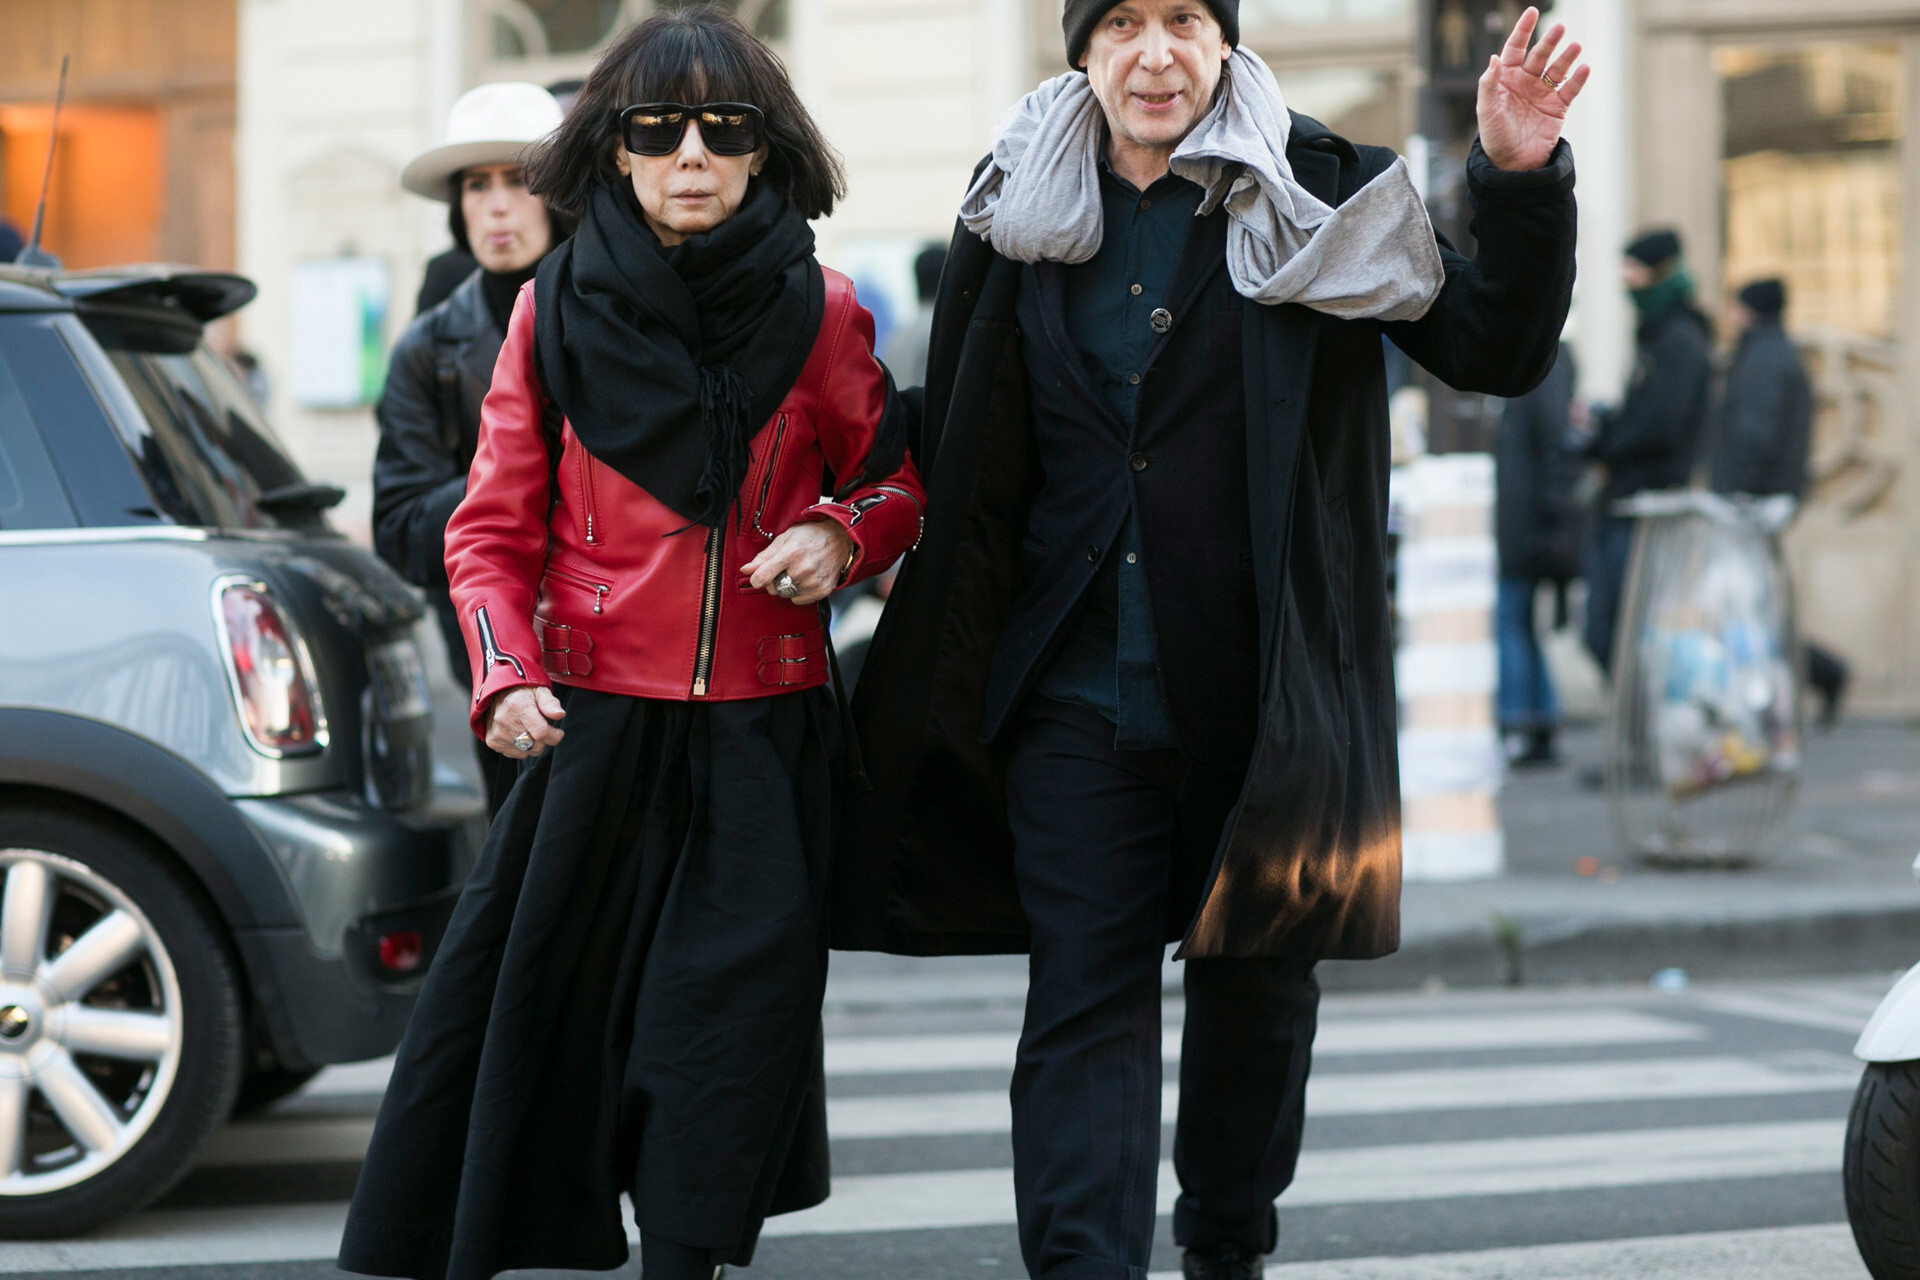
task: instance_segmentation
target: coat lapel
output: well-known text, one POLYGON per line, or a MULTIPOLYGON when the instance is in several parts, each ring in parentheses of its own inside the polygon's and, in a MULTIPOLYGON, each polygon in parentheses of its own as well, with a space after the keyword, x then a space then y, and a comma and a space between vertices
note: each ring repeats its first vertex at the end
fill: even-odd
POLYGON ((1031 266, 1037 286, 1043 327, 1043 338, 1053 350, 1053 357, 1058 368, 1064 370, 1085 403, 1097 410, 1102 420, 1124 441, 1129 435, 1126 425, 1112 410, 1107 400, 1094 385, 1088 373, 1085 359, 1067 331, 1065 315, 1065 268, 1059 263, 1042 261, 1031 266))

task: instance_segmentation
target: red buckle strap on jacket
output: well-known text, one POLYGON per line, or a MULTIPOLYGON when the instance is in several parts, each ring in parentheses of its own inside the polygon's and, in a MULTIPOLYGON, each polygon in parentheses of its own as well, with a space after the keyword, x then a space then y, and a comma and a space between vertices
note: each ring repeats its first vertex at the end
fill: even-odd
POLYGON ((536 615, 535 622, 541 641, 543 667, 549 674, 567 676, 585 676, 592 674, 593 664, 590 656, 593 646, 592 637, 579 628, 554 624, 536 615))
POLYGON ((588 453, 565 425, 556 477, 539 424, 546 401, 531 364, 536 318, 531 284, 521 289, 482 412, 480 439, 464 499, 447 526, 447 564, 453 596, 475 665, 472 722, 477 734, 488 702, 504 689, 551 680, 612 693, 675 700, 734 700, 817 686, 829 679, 819 611, 746 586, 740 570, 780 532, 803 520, 829 520, 847 531, 855 551, 847 582, 878 574, 917 542, 926 495, 911 456, 892 475, 825 502, 821 493, 863 473, 885 407, 887 378, 872 353, 873 324, 844 275, 824 270, 825 307, 819 336, 796 384, 751 443, 752 464, 734 510, 718 531, 695 526, 588 453), (711 643, 702 651, 703 623, 710 624, 711 643))
POLYGON ((823 632, 816 632, 763 638, 758 645, 758 677, 762 684, 770 686, 798 686, 819 683, 809 677, 824 667, 825 637, 823 632))

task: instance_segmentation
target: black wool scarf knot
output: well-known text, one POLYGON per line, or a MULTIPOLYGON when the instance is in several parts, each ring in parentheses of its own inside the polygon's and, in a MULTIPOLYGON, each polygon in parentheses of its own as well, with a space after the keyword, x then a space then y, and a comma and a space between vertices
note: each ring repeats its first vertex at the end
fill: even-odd
POLYGON ((769 185, 756 178, 735 215, 715 229, 666 248, 648 226, 627 182, 601 187, 590 199, 575 236, 543 260, 536 279, 536 339, 544 385, 585 449, 693 524, 718 527, 737 498, 750 464, 749 443, 790 391, 812 351, 824 310, 824 285, 807 221, 769 185))

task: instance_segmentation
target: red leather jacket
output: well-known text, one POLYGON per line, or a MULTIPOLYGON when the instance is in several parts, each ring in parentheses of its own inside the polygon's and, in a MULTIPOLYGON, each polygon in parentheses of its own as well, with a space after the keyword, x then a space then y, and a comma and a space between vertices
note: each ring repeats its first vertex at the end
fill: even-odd
POLYGON ((684 529, 688 521, 586 451, 565 425, 556 494, 541 419, 546 400, 532 363, 535 326, 533 284, 522 286, 484 404, 479 441, 464 497, 446 528, 446 556, 452 594, 474 663, 472 725, 482 735, 484 707, 502 689, 549 682, 654 699, 738 700, 819 686, 829 678, 819 606, 799 606, 750 586, 742 568, 780 532, 801 520, 828 519, 847 529, 857 551, 848 582, 879 573, 917 542, 926 497, 910 456, 889 478, 827 502, 821 491, 862 472, 885 406, 886 379, 872 353, 873 323, 844 276, 825 270, 825 310, 819 336, 799 379, 751 444, 752 461, 737 504, 720 530, 684 529))

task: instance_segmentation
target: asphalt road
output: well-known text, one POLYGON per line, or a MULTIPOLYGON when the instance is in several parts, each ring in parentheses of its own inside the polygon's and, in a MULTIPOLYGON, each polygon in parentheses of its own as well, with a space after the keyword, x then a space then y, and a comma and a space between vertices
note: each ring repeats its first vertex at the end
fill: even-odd
MULTIPOLYGON (((1282 1245, 1266 1270, 1270 1280, 1865 1280, 1847 1230, 1838 1176, 1846 1108, 1860 1069, 1847 1052, 1888 977, 1798 984, 1713 984, 1671 994, 1621 987, 1329 997, 1324 1008, 1298 1181, 1281 1201, 1282 1245)), ((754 1267, 738 1275, 775 1280, 997 1280, 1023 1276, 1014 1240, 1006 1093, 1024 982, 1019 962, 1000 960, 917 962, 839 956, 827 1018, 835 1194, 823 1207, 771 1221, 754 1267)), ((158 1206, 96 1237, 65 1243, 0 1243, 0 1273, 142 1280, 305 1280, 338 1276, 329 1259, 386 1073, 381 1063, 332 1070, 270 1114, 224 1130, 194 1173, 158 1206)), ((1163 1215, 1152 1280, 1172 1280, 1179 1260, 1163 1215)), ((1166 999, 1169 1059, 1178 1051, 1178 989, 1166 999)), ((1173 1199, 1172 1171, 1162 1167, 1161 1209, 1173 1199)))

